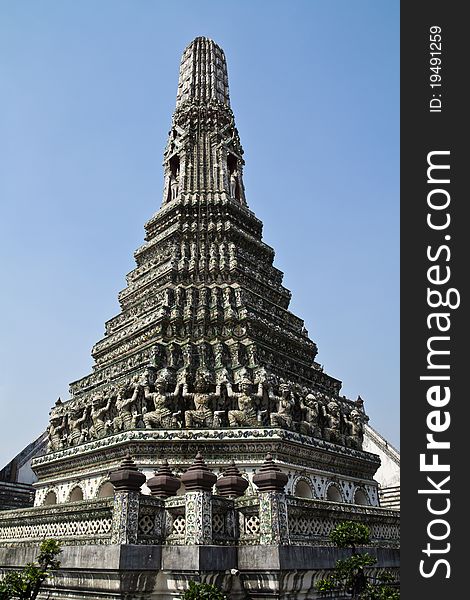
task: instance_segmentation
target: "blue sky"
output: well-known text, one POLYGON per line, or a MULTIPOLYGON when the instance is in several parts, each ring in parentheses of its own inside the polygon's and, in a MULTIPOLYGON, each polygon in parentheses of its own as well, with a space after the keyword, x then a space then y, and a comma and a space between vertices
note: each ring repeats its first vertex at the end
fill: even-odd
POLYGON ((228 63, 232 107, 245 151, 245 185, 249 206, 264 223, 264 240, 276 250, 275 265, 286 273, 284 283, 294 293, 290 309, 305 320, 310 336, 319 346, 318 360, 327 372, 343 381, 343 393, 354 399, 361 393, 373 426, 397 447, 399 440, 399 2, 394 0, 200 1, 45 0, 0 1, 0 247, 2 266, 0 365, 0 468, 46 427, 50 408, 58 397, 68 398, 68 384, 91 371, 91 346, 103 336, 105 321, 118 313, 117 293, 125 287, 125 275, 134 267, 133 252, 143 241, 143 224, 160 206, 162 191, 162 156, 174 106, 180 57, 185 46, 197 35, 209 36, 224 48, 228 63))

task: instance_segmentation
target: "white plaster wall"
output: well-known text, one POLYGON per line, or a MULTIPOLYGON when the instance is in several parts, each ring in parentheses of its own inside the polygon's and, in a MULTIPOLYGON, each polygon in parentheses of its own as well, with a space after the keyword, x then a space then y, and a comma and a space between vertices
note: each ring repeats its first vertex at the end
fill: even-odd
POLYGON ((379 455, 381 461, 381 465, 373 478, 377 480, 382 488, 394 486, 400 486, 400 453, 384 439, 380 434, 370 427, 366 425, 363 446, 363 450, 379 455))

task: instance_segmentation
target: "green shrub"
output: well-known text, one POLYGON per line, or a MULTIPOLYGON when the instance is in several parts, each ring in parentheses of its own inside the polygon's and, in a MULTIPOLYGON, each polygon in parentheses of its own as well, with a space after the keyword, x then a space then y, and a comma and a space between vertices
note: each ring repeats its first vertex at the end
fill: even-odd
POLYGON ((364 593, 361 597, 361 600, 399 600, 400 596, 399 591, 391 585, 394 581, 394 577, 388 572, 384 572, 377 577, 379 582, 374 585, 368 583, 367 587, 364 593))
POLYGON ((367 545, 370 541, 370 529, 364 524, 351 521, 347 521, 340 524, 333 529, 330 534, 330 538, 337 547, 342 548, 351 547, 354 551, 356 546, 363 545, 367 545))
POLYGON ((326 596, 336 591, 346 594, 356 600, 399 600, 400 596, 398 591, 393 585, 393 576, 389 573, 384 573, 378 577, 377 583, 371 583, 364 569, 375 564, 377 560, 366 552, 360 553, 356 552, 356 546, 362 546, 370 543, 370 529, 362 523, 347 521, 335 527, 330 534, 330 538, 338 548, 351 548, 351 556, 344 559, 337 560, 334 571, 328 578, 320 580, 315 584, 318 592, 326 596))
POLYGON ((214 585, 205 583, 198 583, 191 581, 189 583, 189 588, 185 591, 181 597, 181 600, 227 600, 227 596, 218 588, 214 585))
POLYGON ((324 579, 322 579, 316 582, 315 586, 318 592, 320 592, 325 593, 334 591, 337 587, 337 582, 334 576, 329 576, 328 578, 324 579))
POLYGON ((22 571, 13 571, 7 574, 0 582, 0 600, 35 600, 43 583, 49 576, 51 571, 59 568, 60 562, 57 558, 61 551, 60 543, 52 539, 46 539, 41 543, 37 563, 29 563, 24 567, 22 571))

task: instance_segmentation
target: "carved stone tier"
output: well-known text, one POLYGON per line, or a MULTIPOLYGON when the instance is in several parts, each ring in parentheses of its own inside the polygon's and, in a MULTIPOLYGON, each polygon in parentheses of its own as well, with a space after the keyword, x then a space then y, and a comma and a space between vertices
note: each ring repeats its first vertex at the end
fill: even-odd
MULTIPOLYGON (((99 496, 101 489, 108 479, 108 473, 116 469, 128 453, 132 456, 139 469, 150 479, 165 456, 173 473, 179 477, 192 463, 196 454, 201 452, 208 467, 221 477, 233 459, 251 486, 246 493, 253 493, 257 486, 252 483, 253 476, 263 464, 268 453, 272 455, 277 465, 289 477, 287 488, 288 493, 295 493, 299 485, 310 490, 310 497, 327 500, 330 486, 337 488, 339 496, 334 500, 345 502, 356 502, 356 491, 360 490, 370 506, 378 506, 378 483, 372 478, 379 465, 378 456, 366 452, 334 444, 325 440, 313 438, 284 429, 267 427, 263 428, 244 428, 173 430, 133 430, 92 441, 79 446, 48 454, 35 459, 33 466, 39 478, 36 495, 36 505, 41 505, 49 492, 53 491, 60 501, 67 501, 71 491, 79 482, 84 487, 86 497, 93 498, 99 496)), ((151 492, 144 484, 143 493, 151 492)))

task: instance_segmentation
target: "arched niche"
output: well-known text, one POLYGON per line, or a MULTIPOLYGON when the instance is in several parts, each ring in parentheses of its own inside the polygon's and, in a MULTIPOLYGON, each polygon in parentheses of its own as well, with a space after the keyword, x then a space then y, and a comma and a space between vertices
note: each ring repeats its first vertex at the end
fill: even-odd
POLYGON ((370 505, 368 497, 366 493, 363 489, 359 488, 358 487, 355 491, 354 496, 354 504, 363 505, 370 505))
POLYGON ((105 482, 105 483, 101 485, 98 491, 97 497, 100 498, 113 497, 114 495, 114 489, 113 485, 109 482, 105 482))
POLYGON ((81 487, 77 485, 71 491, 69 495, 69 502, 76 502, 84 500, 83 491, 81 487))
POLYGON ((332 484, 328 487, 327 492, 326 498, 328 501, 337 502, 343 502, 342 494, 341 493, 337 485, 336 484, 332 484))
POLYGON ((179 158, 177 154, 175 154, 170 158, 169 163, 170 171, 173 177, 177 178, 179 176, 180 162, 179 158))
POLYGON ((180 165, 180 161, 177 153, 169 159, 169 177, 167 202, 177 199, 179 187, 180 165))
POLYGON ((313 494, 312 489, 308 482, 303 479, 301 479, 296 483, 294 491, 294 495, 301 498, 306 498, 310 499, 313 498, 313 494))
POLYGON ((240 200, 240 176, 238 168, 238 160, 236 156, 230 153, 227 156, 227 167, 229 179, 230 189, 230 196, 235 199, 240 200))
POLYGON ((46 495, 43 502, 43 505, 47 506, 48 505, 53 505, 57 504, 57 495, 54 491, 50 490, 46 495))

